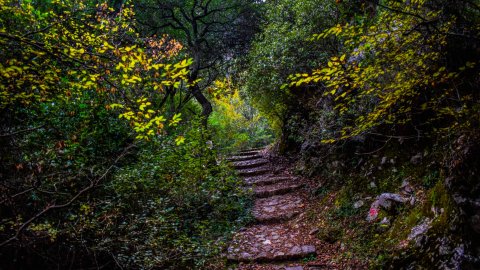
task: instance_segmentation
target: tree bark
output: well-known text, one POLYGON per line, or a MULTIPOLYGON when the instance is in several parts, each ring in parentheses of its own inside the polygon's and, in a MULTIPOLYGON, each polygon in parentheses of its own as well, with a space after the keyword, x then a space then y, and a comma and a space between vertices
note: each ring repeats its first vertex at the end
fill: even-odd
POLYGON ((208 118, 213 110, 211 103, 205 96, 200 88, 198 84, 194 83, 199 76, 200 68, 200 52, 198 44, 194 44, 192 51, 193 59, 194 60, 192 68, 189 79, 191 85, 193 85, 190 90, 194 98, 199 102, 202 107, 202 123, 206 128, 208 124, 208 118))
POLYGON ((196 86, 192 86, 191 92, 195 99, 199 102, 202 107, 202 122, 205 127, 206 127, 208 122, 208 118, 212 112, 213 111, 212 106, 210 102, 205 96, 200 89, 198 85, 194 85, 196 86))

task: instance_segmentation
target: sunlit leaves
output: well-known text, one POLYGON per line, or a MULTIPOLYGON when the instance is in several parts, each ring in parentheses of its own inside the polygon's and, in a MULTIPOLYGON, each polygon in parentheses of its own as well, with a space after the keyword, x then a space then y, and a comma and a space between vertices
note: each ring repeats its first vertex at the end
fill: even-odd
POLYGON ((175 140, 175 144, 178 146, 184 143, 185 141, 185 137, 182 136, 178 136, 175 140))
POLYGON ((335 103, 335 109, 341 115, 355 116, 352 124, 344 125, 336 138, 326 138, 323 142, 328 143, 358 135, 381 124, 404 124, 409 121, 414 110, 430 110, 436 113, 435 119, 447 115, 453 118, 459 115, 459 110, 447 104, 449 99, 462 100, 451 96, 454 92, 452 81, 459 77, 461 71, 474 67, 475 63, 469 62, 458 70, 449 70, 445 64, 445 53, 449 35, 455 22, 455 17, 443 18, 434 31, 420 31, 419 27, 427 21, 440 22, 441 11, 432 9, 418 2, 397 2, 389 1, 388 5, 394 5, 400 12, 380 9, 374 25, 358 24, 337 25, 313 36, 312 40, 334 38, 341 41, 343 52, 338 56, 330 58, 324 65, 308 74, 297 74, 289 76, 289 83, 282 86, 282 88, 291 88, 315 85, 322 90, 324 97, 330 97, 335 103), (423 105, 418 107, 417 102, 420 98, 427 99, 423 105))
MULTIPOLYGON (((192 63, 192 59, 182 59, 177 63, 173 59, 183 47, 178 42, 166 36, 140 39, 134 28, 133 9, 128 3, 124 5, 117 17, 111 17, 113 10, 105 2, 101 2, 93 8, 83 2, 71 1, 50 1, 48 11, 43 11, 29 1, 2 0, 0 7, 0 44, 2 48, 0 59, 0 109, 19 104, 29 106, 35 103, 48 102, 58 99, 73 101, 86 92, 93 91, 102 94, 104 99, 111 103, 107 108, 118 111, 121 118, 129 121, 138 138, 149 138, 159 133, 164 121, 162 108, 156 107, 152 99, 164 95, 166 89, 176 89, 199 82, 188 82, 188 69, 192 63), (143 102, 131 102, 140 98, 143 102)), ((175 126, 180 120, 174 119, 175 126)))
POLYGON ((177 126, 182 119, 181 118, 181 113, 177 113, 179 114, 175 114, 172 118, 169 123, 169 126, 177 126))
POLYGON ((209 93, 213 96, 212 102, 214 106, 214 112, 209 120, 212 127, 217 134, 217 144, 226 149, 231 148, 245 147, 248 143, 255 142, 264 142, 270 138, 265 120, 257 111, 252 108, 241 94, 240 90, 236 88, 233 82, 229 79, 224 79, 215 81, 213 86, 209 89, 209 93))

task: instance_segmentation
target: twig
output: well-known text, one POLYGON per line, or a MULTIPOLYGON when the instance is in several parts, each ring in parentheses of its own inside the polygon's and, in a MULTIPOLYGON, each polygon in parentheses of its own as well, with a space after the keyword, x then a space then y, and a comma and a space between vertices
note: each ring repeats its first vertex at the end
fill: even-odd
POLYGON ((371 152, 363 153, 354 153, 357 155, 368 155, 378 152, 384 148, 385 148, 385 147, 392 138, 388 138, 387 141, 385 141, 384 145, 381 147, 371 152))

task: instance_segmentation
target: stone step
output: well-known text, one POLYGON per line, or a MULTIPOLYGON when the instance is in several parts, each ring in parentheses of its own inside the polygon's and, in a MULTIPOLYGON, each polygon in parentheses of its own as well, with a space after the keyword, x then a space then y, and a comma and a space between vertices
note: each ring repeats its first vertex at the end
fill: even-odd
POLYGON ((242 263, 238 265, 235 266, 235 270, 308 270, 317 270, 324 269, 333 270, 330 268, 315 268, 305 267, 301 265, 301 262, 283 262, 279 264, 280 263, 271 262, 273 263, 242 263))
POLYGON ((227 161, 232 162, 243 161, 254 160, 259 159, 264 157, 261 155, 251 155, 249 156, 232 156, 228 158, 227 157, 227 161))
POLYGON ((264 147, 257 147, 259 148, 255 148, 247 149, 239 151, 240 153, 247 152, 252 152, 254 151, 259 152, 265 149, 264 147))
POLYGON ((233 162, 232 165, 236 170, 245 169, 254 168, 262 166, 268 163, 268 160, 264 159, 257 159, 253 160, 250 160, 237 162, 233 162))
POLYGON ((263 175, 261 176, 251 177, 245 178, 244 182, 248 185, 261 186, 276 184, 277 183, 287 181, 292 181, 297 179, 297 178, 289 176, 279 176, 267 175, 263 175))
POLYGON ((260 153, 260 151, 254 150, 245 150, 247 151, 242 151, 237 153, 237 154, 234 155, 238 156, 245 156, 256 155, 260 153))
POLYGON ((239 176, 247 177, 254 176, 263 175, 271 172, 271 171, 270 167, 265 166, 263 167, 252 168, 250 169, 238 170, 237 172, 239 176))
POLYGON ((276 263, 242 263, 236 266, 235 270, 307 270, 311 270, 330 269, 332 268, 316 268, 304 267, 301 262, 284 262, 280 264, 276 263))
POLYGON ((253 214, 257 223, 275 223, 290 220, 298 215, 303 212, 305 206, 304 203, 304 199, 300 196, 296 194, 285 194, 287 195, 273 196, 268 198, 258 199, 255 202, 253 210, 253 214))
POLYGON ((269 225, 255 225, 240 232, 235 235, 227 251, 227 259, 231 262, 270 262, 291 260, 304 258, 316 254, 316 247, 310 243, 314 241, 310 235, 302 233, 298 228, 293 228, 286 224, 271 224, 269 225))
POLYGON ((259 186, 254 188, 254 193, 257 198, 264 198, 276 195, 281 195, 289 193, 299 189, 303 187, 303 183, 294 182, 290 181, 285 181, 283 182, 279 182, 275 184, 269 185, 259 186))

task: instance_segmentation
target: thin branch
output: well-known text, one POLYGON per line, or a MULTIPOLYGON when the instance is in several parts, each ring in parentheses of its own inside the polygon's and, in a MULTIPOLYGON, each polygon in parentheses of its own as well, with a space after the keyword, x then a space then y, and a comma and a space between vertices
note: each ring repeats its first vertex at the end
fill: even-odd
POLYGON ((129 150, 136 145, 132 144, 127 147, 124 150, 113 162, 111 165, 100 177, 93 181, 90 181, 90 184, 81 190, 68 201, 62 204, 53 204, 49 205, 21 225, 16 231, 15 235, 1 243, 0 242, 0 247, 4 246, 15 240, 17 240, 20 235, 31 223, 51 210, 63 208, 70 206, 74 202, 81 196, 89 191, 98 185, 98 183, 106 177, 119 161, 129 153, 129 150))
POLYGON ((33 131, 44 127, 46 125, 41 125, 41 126, 25 129, 17 131, 12 133, 6 134, 0 134, 0 137, 8 137, 20 134, 21 133, 33 131))
POLYGON ((387 10, 402 14, 415 17, 421 19, 423 21, 428 21, 428 20, 421 16, 417 14, 397 9, 384 5, 380 3, 375 3, 371 1, 369 1, 379 6, 380 7, 387 9, 387 10))
POLYGON ((384 145, 377 149, 371 152, 363 153, 354 153, 357 155, 369 155, 377 152, 383 149, 388 143, 392 138, 388 138, 387 141, 385 141, 384 145))

